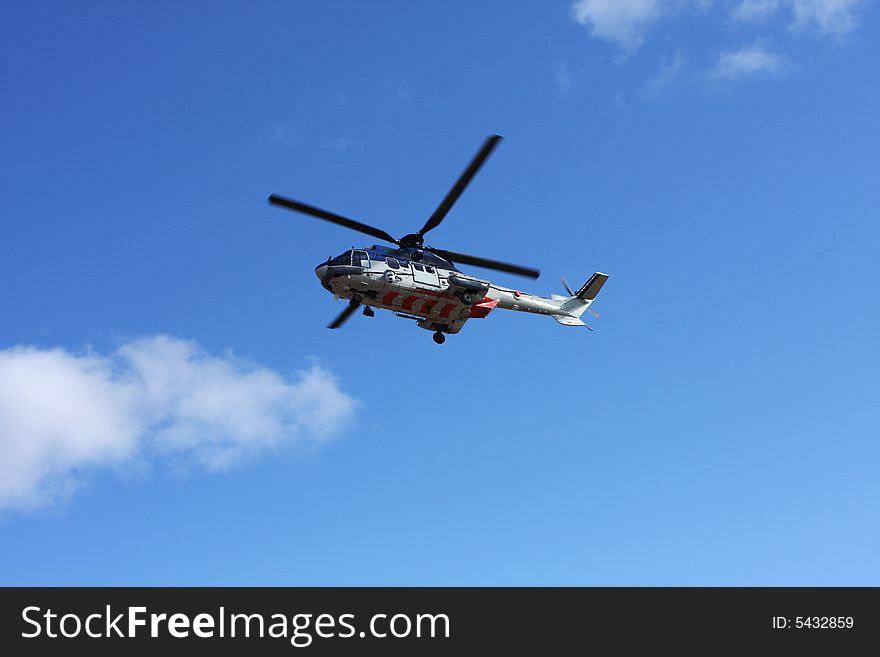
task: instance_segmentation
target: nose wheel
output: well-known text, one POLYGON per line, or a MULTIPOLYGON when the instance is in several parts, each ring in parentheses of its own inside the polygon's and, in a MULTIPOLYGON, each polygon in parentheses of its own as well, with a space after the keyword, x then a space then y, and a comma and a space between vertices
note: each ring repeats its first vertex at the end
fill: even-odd
POLYGON ((444 334, 442 333, 443 332, 437 331, 432 336, 435 343, 439 344, 443 344, 444 343, 446 338, 444 334))
POLYGON ((374 317, 375 313, 374 313, 373 309, 368 306, 365 306, 363 311, 363 315, 367 317, 374 317))

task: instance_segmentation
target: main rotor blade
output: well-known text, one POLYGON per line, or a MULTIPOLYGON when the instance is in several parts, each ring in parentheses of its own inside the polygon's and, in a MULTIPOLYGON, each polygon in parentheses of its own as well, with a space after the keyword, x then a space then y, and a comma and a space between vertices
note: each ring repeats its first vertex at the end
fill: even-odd
POLYGON ((535 269, 488 259, 430 247, 426 249, 441 257, 456 263, 475 266, 507 272, 536 279, 540 276, 540 271, 535 269))
POLYGON ((491 135, 485 142, 468 166, 425 224, 418 234, 423 236, 439 224, 454 204, 501 139, 501 135, 491 135))
POLYGON ((328 221, 370 235, 379 239, 383 240, 396 244, 398 241, 385 231, 339 215, 318 208, 273 194, 268 197, 269 203, 275 205, 286 208, 328 221))
POLYGON ((360 304, 354 301, 350 301, 348 306, 327 326, 331 329, 336 329, 342 326, 345 322, 358 308, 360 304))

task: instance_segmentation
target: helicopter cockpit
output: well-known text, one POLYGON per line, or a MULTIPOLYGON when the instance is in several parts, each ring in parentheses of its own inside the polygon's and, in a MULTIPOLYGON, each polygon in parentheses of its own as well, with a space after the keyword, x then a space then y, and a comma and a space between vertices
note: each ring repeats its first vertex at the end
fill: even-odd
POLYGON ((338 256, 329 259, 322 265, 334 266, 341 265, 346 266, 369 267, 369 256, 365 250, 356 250, 352 249, 345 252, 338 256))

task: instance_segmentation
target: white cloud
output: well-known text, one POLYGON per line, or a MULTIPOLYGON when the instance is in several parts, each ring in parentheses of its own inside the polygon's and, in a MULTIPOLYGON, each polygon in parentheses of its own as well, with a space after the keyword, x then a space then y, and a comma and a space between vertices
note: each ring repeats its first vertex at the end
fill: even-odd
POLYGON ((628 54, 638 49, 643 41, 643 33, 647 26, 660 17, 663 8, 660 0, 577 0, 571 7, 572 14, 576 21, 588 28, 592 36, 617 43, 628 54))
POLYGON ((693 10, 699 14, 707 14, 715 5, 715 0, 576 0, 571 6, 571 14, 577 22, 588 28, 591 36, 617 43, 627 56, 638 50, 644 40, 645 33, 650 26, 666 15, 693 10))
POLYGON ((640 48, 650 27, 664 17, 675 14, 695 13, 707 20, 719 13, 711 11, 716 5, 740 23, 767 23, 781 16, 795 30, 814 29, 823 34, 844 35, 858 26, 857 10, 866 0, 738 0, 721 4, 708 0, 577 0, 571 4, 571 14, 576 21, 587 28, 591 36, 618 44, 626 57, 640 48))
POLYGON ((133 463, 143 459, 168 458, 196 463, 214 472, 228 469, 270 450, 322 443, 352 420, 358 402, 340 389, 329 371, 316 365, 287 380, 276 372, 227 355, 219 358, 202 352, 196 344, 162 335, 128 342, 110 356, 24 346, 0 351, 0 507, 28 507, 51 503, 72 493, 87 470, 133 463))
POLYGON ((856 9, 863 4, 863 0, 743 0, 733 8, 733 17, 737 20, 745 22, 767 21, 785 8, 790 14, 793 28, 798 29, 816 28, 823 33, 841 36, 853 30, 858 24, 856 9))
POLYGON ((740 50, 720 52, 716 65, 710 73, 711 77, 730 80, 762 73, 778 73, 783 69, 784 61, 781 56, 758 45, 742 47, 740 50))

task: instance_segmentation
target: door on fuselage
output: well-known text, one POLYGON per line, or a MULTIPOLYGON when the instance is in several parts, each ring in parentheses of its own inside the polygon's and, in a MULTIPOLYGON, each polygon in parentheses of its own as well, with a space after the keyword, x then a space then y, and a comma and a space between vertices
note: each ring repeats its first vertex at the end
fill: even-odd
POLYGON ((351 264, 355 266, 359 266, 369 270, 370 267, 370 260, 368 255, 366 251, 360 250, 352 250, 351 255, 351 264))
POLYGON ((426 285, 434 287, 439 287, 439 277, 435 267, 417 262, 413 262, 412 265, 414 283, 418 285, 426 285))

